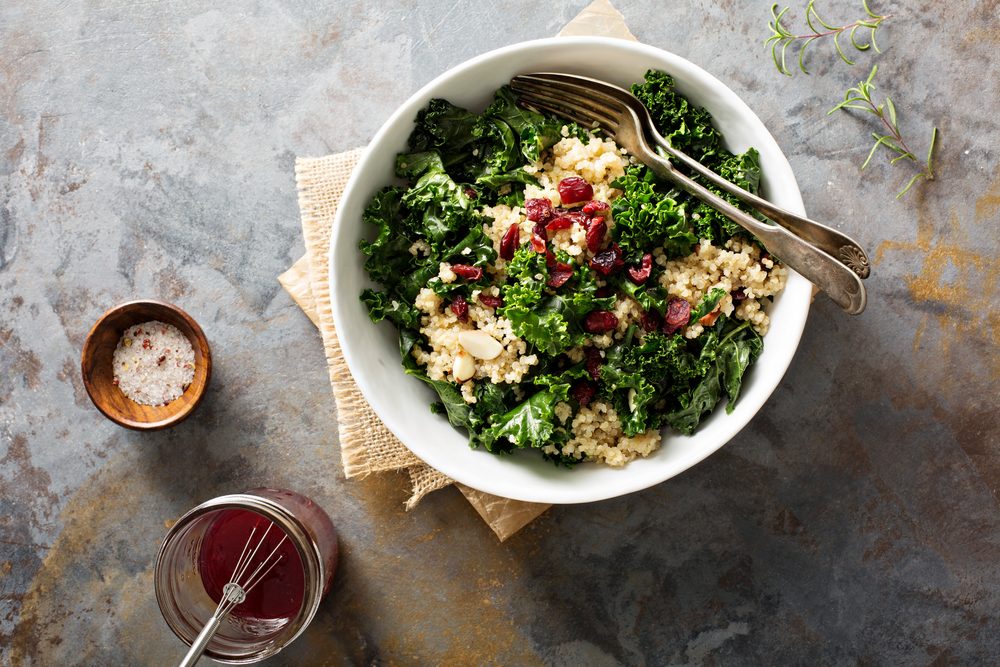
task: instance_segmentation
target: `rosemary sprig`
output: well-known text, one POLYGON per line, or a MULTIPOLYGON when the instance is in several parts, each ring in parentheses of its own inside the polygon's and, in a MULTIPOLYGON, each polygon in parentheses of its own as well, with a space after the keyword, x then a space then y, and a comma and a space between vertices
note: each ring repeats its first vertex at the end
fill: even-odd
POLYGON ((773 4, 771 10, 772 22, 768 24, 773 34, 764 43, 771 46, 773 60, 778 71, 788 76, 793 75, 786 65, 786 52, 791 44, 800 43, 798 54, 798 65, 803 74, 809 74, 804 64, 804 56, 809 45, 819 39, 832 36, 836 50, 842 60, 849 65, 855 64, 846 54, 839 40, 844 33, 848 34, 851 46, 859 51, 865 51, 871 48, 880 53, 876 40, 876 33, 882 22, 891 18, 892 14, 880 15, 870 9, 866 0, 862 0, 867 17, 842 26, 833 26, 822 19, 815 8, 815 0, 810 0, 806 8, 806 22, 812 32, 805 34, 794 34, 781 22, 789 8, 777 12, 778 4, 773 4), (863 36, 865 30, 869 31, 866 41, 859 41, 858 31, 863 36))
POLYGON ((866 80, 859 82, 858 86, 848 89, 843 100, 828 112, 828 116, 839 110, 855 109, 875 115, 888 130, 888 134, 872 133, 875 142, 861 168, 865 169, 881 145, 897 155, 890 160, 890 165, 905 160, 911 161, 920 169, 897 195, 897 200, 907 193, 918 179, 923 178, 929 181, 934 179, 933 160, 937 135, 937 128, 933 127, 926 160, 922 162, 908 147, 898 127, 896 109, 890 97, 886 96, 883 103, 877 105, 872 98, 872 93, 876 88, 872 82, 878 69, 875 65, 866 80))

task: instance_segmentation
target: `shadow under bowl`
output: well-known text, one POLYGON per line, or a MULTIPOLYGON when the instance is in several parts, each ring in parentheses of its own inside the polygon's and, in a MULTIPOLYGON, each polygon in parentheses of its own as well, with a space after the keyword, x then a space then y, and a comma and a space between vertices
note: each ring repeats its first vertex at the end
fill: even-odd
POLYGON ((181 309, 171 304, 153 300, 138 300, 116 306, 105 312, 92 327, 83 346, 81 367, 84 384, 89 397, 101 413, 119 425, 136 430, 159 430, 175 425, 189 416, 201 401, 211 376, 211 354, 208 342, 201 328, 194 319, 181 309), (128 398, 114 383, 113 356, 121 336, 128 328, 152 320, 157 320, 177 327, 193 345, 195 361, 194 378, 182 395, 166 404, 157 406, 143 405, 128 398))

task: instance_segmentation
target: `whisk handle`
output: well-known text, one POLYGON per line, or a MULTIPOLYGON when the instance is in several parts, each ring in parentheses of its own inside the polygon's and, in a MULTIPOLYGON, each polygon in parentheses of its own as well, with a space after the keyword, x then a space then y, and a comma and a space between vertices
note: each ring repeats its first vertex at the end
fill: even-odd
POLYGON ((192 644, 188 652, 178 667, 193 667, 198 661, 204 652, 208 644, 218 629, 223 619, 222 615, 213 615, 192 644))

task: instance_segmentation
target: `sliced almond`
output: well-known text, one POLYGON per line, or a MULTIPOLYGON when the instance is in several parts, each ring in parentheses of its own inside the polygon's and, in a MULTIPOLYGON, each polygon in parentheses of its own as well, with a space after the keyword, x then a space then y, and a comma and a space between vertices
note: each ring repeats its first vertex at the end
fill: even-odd
POLYGON ((477 330, 463 331, 458 334, 458 342, 462 348, 474 357, 485 360, 492 360, 499 356, 503 351, 503 347, 495 338, 484 332, 477 330))
POLYGON ((462 349, 455 358, 453 365, 453 376, 457 382, 463 382, 472 378, 476 371, 476 365, 470 354, 462 349))
POLYGON ((627 402, 630 413, 635 411, 635 401, 636 391, 634 388, 630 388, 627 394, 627 402))

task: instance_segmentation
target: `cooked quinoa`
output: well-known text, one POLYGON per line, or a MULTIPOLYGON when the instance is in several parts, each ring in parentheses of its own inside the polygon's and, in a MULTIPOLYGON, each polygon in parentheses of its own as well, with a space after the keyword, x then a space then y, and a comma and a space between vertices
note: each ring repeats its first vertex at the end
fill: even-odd
MULTIPOLYGON (((367 291, 363 296, 375 320, 388 318, 412 334, 401 336, 405 367, 436 389, 451 422, 467 427, 473 443, 498 452, 531 445, 556 462, 592 461, 618 467, 658 450, 664 423, 689 433, 714 405, 695 404, 694 384, 714 373, 716 392, 723 386, 731 404, 736 400, 743 374, 760 350, 760 339, 769 328, 766 304, 784 288, 788 272, 753 239, 702 211, 688 213, 687 204, 665 205, 652 213, 671 225, 667 244, 651 246, 643 240, 652 233, 636 221, 651 213, 636 193, 656 192, 644 169, 609 138, 537 116, 537 133, 547 128, 553 138, 536 149, 521 145, 526 158, 519 176, 503 183, 475 187, 455 184, 449 171, 426 152, 400 157, 404 177, 424 174, 411 191, 397 189, 401 211, 413 205, 427 184, 442 185, 442 203, 424 218, 425 235, 400 237, 402 254, 385 255, 385 262, 408 256, 424 284, 399 286, 394 294, 367 291), (458 215, 472 226, 459 244, 442 251, 441 220, 458 215), (615 229, 618 216, 630 223, 627 229, 615 229), (430 163, 419 173, 412 165, 430 163)), ((391 230, 389 189, 377 196, 365 214, 391 230)), ((434 103, 419 118, 410 147, 433 143, 419 134, 436 110, 434 103)), ((750 180, 754 152, 727 158, 744 170, 736 174, 750 180)), ((376 242, 361 245, 373 262, 389 236, 381 232, 376 242)), ((499 119, 510 102, 498 92, 499 119)), ((393 275, 375 270, 372 277, 385 284, 393 275)))

